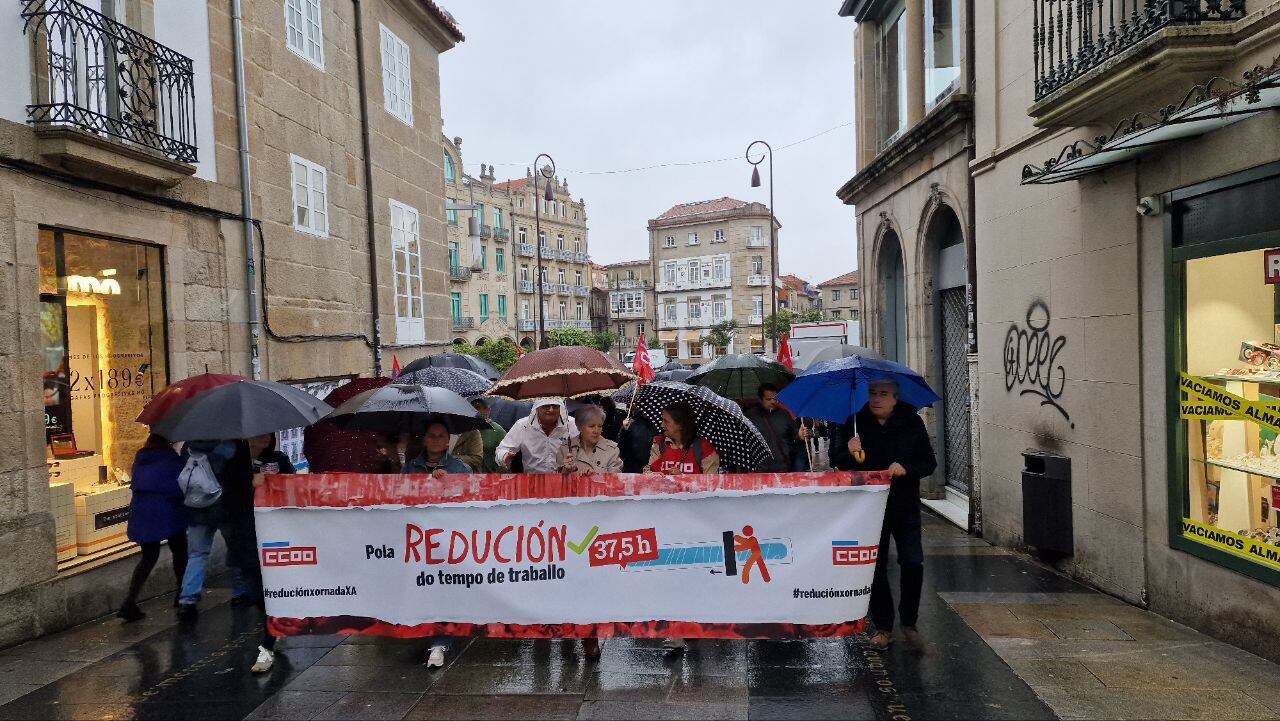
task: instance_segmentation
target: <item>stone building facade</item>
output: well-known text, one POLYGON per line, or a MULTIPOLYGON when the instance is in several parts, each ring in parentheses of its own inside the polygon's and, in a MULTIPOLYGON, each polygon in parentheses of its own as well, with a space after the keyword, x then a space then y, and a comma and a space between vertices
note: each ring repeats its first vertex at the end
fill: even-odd
POLYGON ((795 275, 783 274, 778 277, 779 309, 784 309, 800 314, 820 309, 820 294, 818 288, 795 275))
POLYGON ((481 345, 492 340, 516 341, 516 290, 514 264, 515 249, 511 229, 512 193, 496 186, 492 169, 482 163, 478 178, 465 173, 462 157, 462 137, 444 140, 445 153, 444 170, 446 202, 464 206, 473 206, 471 210, 446 210, 446 225, 448 238, 450 294, 450 324, 454 341, 481 345), (478 236, 470 236, 472 217, 478 236))
POLYGON ((971 415, 976 347, 970 321, 973 218, 969 164, 972 159, 973 114, 969 4, 954 0, 844 0, 839 15, 856 19, 854 38, 857 139, 854 175, 836 193, 845 204, 856 207, 862 305, 863 342, 890 360, 901 362, 921 372, 944 399, 923 412, 938 455, 939 470, 924 486, 924 496, 939 503, 938 509, 962 527, 968 527, 974 439, 971 415))
MULTIPOLYGON (((133 418, 151 396, 167 383, 209 370, 304 384, 377 371, 380 354, 393 347, 403 361, 448 343, 444 297, 446 285, 438 55, 463 39, 454 22, 430 0, 381 0, 360 4, 301 2, 245 1, 243 37, 251 216, 242 203, 233 25, 228 1, 50 0, 0 12, 0 54, 8 71, 0 79, 0 258, 0 378, 0 437, 0 556, 0 646, 87 620, 119 605, 137 549, 123 537, 131 460, 147 433, 133 418), (403 297, 413 333, 397 332, 397 294, 403 297), (367 127, 352 107, 363 89, 370 110, 367 127), (112 48, 128 46, 137 56, 107 57, 112 48), (357 26, 362 29, 363 66, 355 55, 357 26), (417 266, 402 261, 408 248, 416 250, 417 266)), ((165 559, 152 577, 152 590, 171 588, 165 559)))
POLYGON ((1239 411, 1250 401, 1278 398, 1268 347, 1276 345, 1276 285, 1266 262, 1280 242, 1280 111, 1280 2, 1250 0, 1236 3, 1189 2, 1176 17, 1161 2, 1137 24, 1096 16, 1091 30, 1119 40, 1100 46, 1087 62, 1078 55, 1084 29, 1065 24, 1067 56, 1050 54, 1045 32, 1063 32, 1057 8, 1015 3, 977 3, 975 75, 975 207, 982 451, 979 462, 982 534, 995 542, 1047 552, 1064 572, 1120 597, 1264 655, 1275 655, 1271 640, 1280 630, 1280 497, 1273 420, 1239 411), (1060 533, 1044 534, 1045 514, 1070 514, 1060 533), (1055 504, 1045 502, 1045 487, 1063 493, 1055 504))
POLYGON ((609 264, 605 267, 609 292, 609 326, 616 336, 613 352, 620 358, 627 352, 635 349, 639 337, 644 334, 647 343, 654 343, 656 338, 653 334, 655 311, 655 298, 652 265, 648 259, 609 264))
POLYGON ((516 321, 519 343, 527 349, 541 346, 540 332, 564 327, 591 330, 590 306, 591 294, 587 223, 585 200, 570 197, 567 179, 543 176, 543 169, 527 169, 525 178, 495 183, 494 190, 510 193, 516 291, 516 321), (548 201, 544 194, 549 182, 553 197, 548 201), (540 222, 541 238, 536 234, 540 222))
POLYGON ((853 320, 857 321, 861 319, 861 299, 860 272, 855 270, 818 284, 821 294, 821 308, 823 320, 853 320))
POLYGON ((712 358, 717 351, 701 343, 701 337, 713 324, 732 319, 740 326, 726 352, 735 353, 776 350, 764 339, 764 319, 771 313, 777 282, 769 230, 770 212, 764 204, 724 198, 677 205, 648 222, 651 271, 655 286, 654 317, 656 334, 648 343, 664 349, 668 358, 696 366, 712 358))

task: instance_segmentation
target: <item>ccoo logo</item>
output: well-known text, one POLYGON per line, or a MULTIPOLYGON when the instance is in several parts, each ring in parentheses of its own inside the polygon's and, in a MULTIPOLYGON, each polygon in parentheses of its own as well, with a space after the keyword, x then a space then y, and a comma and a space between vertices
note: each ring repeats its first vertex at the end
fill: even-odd
POLYGON ((847 566, 875 564, 878 556, 878 546, 860 546, 857 541, 832 541, 832 562, 834 566, 847 566))
POLYGON ((263 542, 262 547, 262 553, 261 562, 263 566, 284 566, 317 565, 317 551, 315 547, 292 547, 289 542, 263 542))

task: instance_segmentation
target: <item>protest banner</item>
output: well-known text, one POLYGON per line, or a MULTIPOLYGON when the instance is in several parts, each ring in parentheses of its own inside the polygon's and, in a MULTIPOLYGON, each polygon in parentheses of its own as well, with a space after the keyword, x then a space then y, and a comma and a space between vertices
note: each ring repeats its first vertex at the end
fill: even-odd
POLYGON ((352 474, 269 476, 257 496, 256 518, 268 615, 273 634, 362 633, 407 637, 450 635, 563 638, 597 636, 764 638, 848 635, 860 631, 867 609, 889 481, 885 472, 721 475, 459 475, 443 477, 352 474))

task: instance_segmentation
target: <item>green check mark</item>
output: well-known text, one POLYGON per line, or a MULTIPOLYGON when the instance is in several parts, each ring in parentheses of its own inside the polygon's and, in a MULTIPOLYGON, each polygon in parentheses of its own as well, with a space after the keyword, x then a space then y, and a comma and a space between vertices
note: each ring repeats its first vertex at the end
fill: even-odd
POLYGON ((599 530, 599 526, 593 526, 586 536, 580 544, 575 544, 571 542, 567 543, 568 547, 577 554, 580 555, 584 552, 597 535, 599 530))

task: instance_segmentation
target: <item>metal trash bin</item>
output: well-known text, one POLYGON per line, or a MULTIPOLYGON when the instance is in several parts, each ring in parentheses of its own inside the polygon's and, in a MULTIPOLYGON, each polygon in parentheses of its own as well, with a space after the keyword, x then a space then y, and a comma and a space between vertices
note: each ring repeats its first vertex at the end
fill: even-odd
POLYGON ((1022 453, 1025 462, 1022 477, 1023 503, 1023 531, 1025 543, 1043 552, 1068 556, 1074 553, 1071 490, 1071 458, 1036 449, 1028 449, 1022 453))

